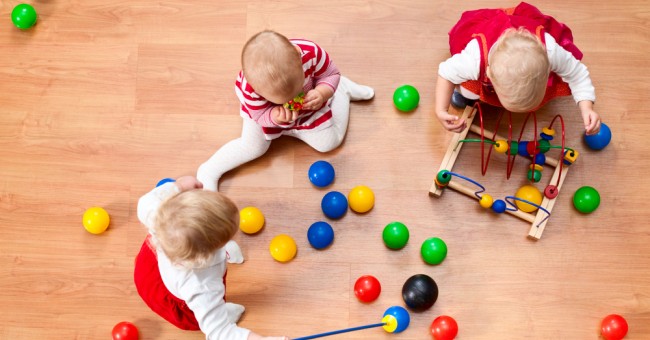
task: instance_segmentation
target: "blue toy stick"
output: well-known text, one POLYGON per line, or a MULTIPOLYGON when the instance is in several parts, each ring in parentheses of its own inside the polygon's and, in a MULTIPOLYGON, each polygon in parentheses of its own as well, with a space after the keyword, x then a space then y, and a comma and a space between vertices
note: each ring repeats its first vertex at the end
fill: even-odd
POLYGON ((298 338, 294 338, 293 340, 305 340, 318 338, 338 334, 349 332, 366 329, 370 328, 381 327, 385 325, 386 323, 381 322, 383 323, 379 323, 362 326, 355 327, 338 330, 329 332, 312 335, 298 338))

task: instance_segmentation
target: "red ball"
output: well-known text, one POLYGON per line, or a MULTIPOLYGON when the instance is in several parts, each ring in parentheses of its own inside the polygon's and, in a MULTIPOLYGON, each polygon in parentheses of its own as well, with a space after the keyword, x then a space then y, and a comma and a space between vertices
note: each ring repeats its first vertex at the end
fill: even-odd
POLYGON ((436 318, 432 323, 430 327, 431 334, 434 340, 453 340, 458 333, 458 326, 455 320, 449 316, 443 315, 436 318))
POLYGON ((604 318, 601 324, 601 332, 603 336, 606 340, 620 340, 624 338, 628 331, 628 325, 626 321, 622 316, 615 314, 611 314, 604 318))
POLYGON ((381 292, 381 287, 380 282, 373 276, 369 275, 365 275, 358 278, 354 286, 354 291, 356 296, 360 301, 368 303, 373 301, 377 299, 381 292))
POLYGON ((112 340, 139 340, 139 335, 137 327, 133 324, 129 322, 123 321, 114 326, 112 333, 112 340))

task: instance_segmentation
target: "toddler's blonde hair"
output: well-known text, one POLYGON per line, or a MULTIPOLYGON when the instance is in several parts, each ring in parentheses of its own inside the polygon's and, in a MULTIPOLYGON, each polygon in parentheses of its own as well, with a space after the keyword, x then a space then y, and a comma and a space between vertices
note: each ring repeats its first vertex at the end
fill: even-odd
POLYGON ((519 29, 508 29, 498 39, 489 51, 487 75, 491 81, 502 105, 511 112, 525 112, 532 111, 540 105, 545 95, 550 69, 550 64, 545 46, 536 36, 521 26, 519 29))
POLYGON ((239 223, 239 216, 237 206, 229 199, 220 193, 201 190, 190 190, 179 193, 161 204, 156 215, 154 230, 156 241, 156 246, 160 247, 173 264, 191 267, 204 267, 213 255, 215 251, 224 246, 236 233, 239 223))
POLYGON ((256 34, 250 38, 243 48, 241 58, 243 73, 247 80, 256 91, 268 100, 279 104, 283 104, 296 96, 302 91, 304 79, 301 56, 297 49, 285 36, 270 30, 266 30, 256 34))

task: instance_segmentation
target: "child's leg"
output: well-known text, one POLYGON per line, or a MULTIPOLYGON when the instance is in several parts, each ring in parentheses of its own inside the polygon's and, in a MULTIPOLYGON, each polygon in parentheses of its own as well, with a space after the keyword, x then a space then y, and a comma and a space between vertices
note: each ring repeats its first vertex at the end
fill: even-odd
POLYGON ((197 178, 204 186, 205 190, 217 191, 219 178, 227 172, 243 164, 260 157, 267 151, 272 141, 266 140, 260 126, 250 119, 244 118, 241 137, 231 141, 222 146, 212 157, 200 166, 197 172, 197 178))
POLYGON ((360 85, 341 75, 341 79, 333 97, 331 105, 332 115, 332 126, 319 131, 299 130, 294 130, 287 134, 303 141, 315 149, 320 152, 327 152, 332 150, 339 146, 345 137, 347 130, 349 118, 349 111, 350 101, 365 100, 371 99, 374 95, 374 90, 368 86, 360 85))
POLYGON ((156 256, 149 242, 150 238, 148 236, 141 248, 140 252, 137 256, 135 261, 134 280, 138 293, 146 304, 156 313, 169 322, 181 329, 188 330, 200 330, 199 326, 194 314, 183 300, 179 299, 170 292, 165 286, 160 275, 156 256))

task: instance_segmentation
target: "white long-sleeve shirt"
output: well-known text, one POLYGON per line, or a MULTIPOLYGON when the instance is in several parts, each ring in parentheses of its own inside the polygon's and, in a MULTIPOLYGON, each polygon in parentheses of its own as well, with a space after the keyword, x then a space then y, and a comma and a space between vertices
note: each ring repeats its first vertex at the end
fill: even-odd
MULTIPOLYGON (((549 59, 551 70, 559 76, 569 85, 574 99, 576 103, 585 100, 595 102, 595 89, 593 85, 586 66, 577 59, 568 51, 561 47, 550 34, 545 33, 545 44, 549 59)), ((467 45, 464 50, 441 63, 439 66, 438 74, 443 78, 455 84, 460 84, 469 80, 478 80, 480 75, 481 51, 478 43, 476 39, 472 39, 467 45)))
MULTIPOLYGON (((193 312, 202 332, 206 334, 206 339, 213 340, 246 340, 250 334, 250 330, 238 327, 235 323, 230 321, 224 300, 225 288, 223 281, 223 277, 226 271, 226 250, 222 248, 216 251, 206 267, 198 268, 187 268, 172 264, 161 249, 156 250, 159 270, 164 284, 173 295, 184 301, 193 312)), ((138 205, 138 218, 147 227, 150 234, 155 238, 153 227, 155 223, 155 216, 159 206, 167 199, 179 193, 179 189, 174 182, 170 182, 159 186, 140 198, 138 205)))

